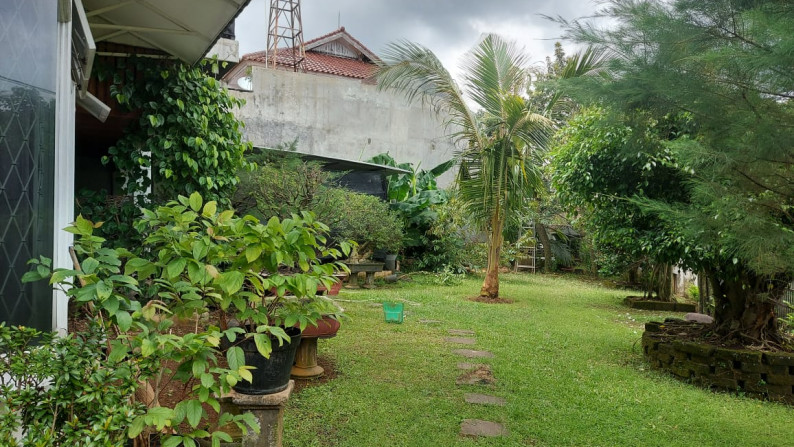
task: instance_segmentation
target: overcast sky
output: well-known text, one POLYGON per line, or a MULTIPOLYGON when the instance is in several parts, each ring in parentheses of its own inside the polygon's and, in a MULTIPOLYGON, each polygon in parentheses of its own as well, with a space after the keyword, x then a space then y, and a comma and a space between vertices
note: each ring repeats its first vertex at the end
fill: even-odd
MULTIPOLYGON (((598 8, 595 0, 301 0, 304 41, 335 31, 339 25, 344 26, 347 32, 378 55, 388 43, 402 39, 414 41, 430 48, 454 75, 462 55, 477 43, 483 33, 497 33, 524 46, 532 61, 540 63, 553 54, 553 45, 562 33, 558 25, 543 18, 541 14, 571 19, 591 14, 598 8)), ((240 55, 266 49, 269 0, 252 0, 236 21, 236 36, 240 44, 240 55)), ((570 55, 574 49, 572 45, 562 42, 570 55)))

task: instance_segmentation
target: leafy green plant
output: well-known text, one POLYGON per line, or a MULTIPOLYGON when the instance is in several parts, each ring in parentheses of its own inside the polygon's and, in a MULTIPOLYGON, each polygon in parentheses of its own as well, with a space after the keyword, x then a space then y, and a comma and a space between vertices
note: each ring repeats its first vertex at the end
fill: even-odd
MULTIPOLYGON (((215 201, 204 202, 200 194, 196 193, 152 210, 142 210, 144 216, 135 226, 146 235, 140 257, 122 248, 111 249, 104 246, 106 241, 94 233, 100 226, 80 217, 66 230, 76 235, 75 249, 83 270, 50 270, 51 262, 45 258, 32 260, 33 269, 24 276, 25 282, 45 278, 68 294, 71 301, 82 307, 89 321, 97 322, 104 350, 98 350, 98 362, 105 366, 112 365, 136 385, 136 400, 145 404, 144 410, 133 415, 125 433, 131 438, 160 434, 164 445, 194 446, 196 438, 211 438, 214 446, 232 439, 221 429, 207 430, 208 407, 217 412, 221 409, 217 398, 242 380, 252 381, 251 369, 244 364, 244 353, 234 343, 242 336, 253 338, 260 353, 268 357, 273 341, 287 339, 283 326, 312 324, 329 310, 331 304, 315 294, 318 283, 330 287, 334 270, 344 269, 343 265, 319 263, 319 255, 340 256, 341 252, 322 248, 325 226, 308 214, 281 221, 274 217, 264 225, 252 216, 237 217, 232 210, 219 211, 215 201), (219 308, 223 318, 216 324, 199 325, 184 335, 176 335, 172 329, 177 320, 197 318, 219 308), (172 406, 163 405, 160 395, 171 381, 183 382, 188 390, 188 397, 172 406), (225 317, 231 314, 247 328, 229 327, 225 317), (228 350, 221 349, 222 337, 233 344, 228 350), (178 435, 165 428, 180 426, 184 427, 178 435), (224 356, 228 368, 220 360, 224 356)), ((218 427, 234 424, 244 431, 254 426, 251 414, 235 415, 225 413, 219 416, 218 427)), ((133 398, 128 388, 123 398, 133 398)))
POLYGON ((124 361, 107 359, 101 354, 105 343, 99 326, 92 323, 84 333, 58 337, 53 333, 22 327, 9 327, 0 322, 0 420, 0 445, 9 446, 121 445, 126 437, 126 431, 135 418, 145 413, 145 406, 129 399, 137 387, 137 382, 124 361))
POLYGON ((452 159, 439 165, 428 171, 423 170, 411 163, 398 163, 386 152, 373 157, 370 162, 409 170, 411 173, 388 175, 387 180, 387 196, 390 201, 390 207, 402 218, 404 226, 403 251, 406 258, 414 259, 414 267, 434 271, 441 270, 450 263, 444 261, 443 246, 446 245, 442 235, 434 235, 429 231, 439 218, 439 208, 448 202, 450 197, 449 191, 438 189, 436 179, 455 165, 457 159, 452 159))
POLYGON ((237 217, 232 210, 219 211, 214 201, 204 203, 197 192, 188 198, 182 197, 152 211, 144 210, 144 218, 137 224, 140 231, 149 233, 143 244, 157 257, 152 261, 141 258, 132 258, 125 269, 147 277, 152 271, 160 271, 170 284, 186 285, 196 288, 187 296, 176 287, 160 293, 175 299, 190 298, 183 310, 191 312, 216 308, 221 311, 221 327, 225 328, 227 318, 233 318, 247 328, 249 336, 253 337, 261 354, 267 358, 271 350, 271 335, 281 342, 290 339, 282 329, 297 324, 303 329, 325 315, 334 314, 337 309, 330 302, 316 295, 319 284, 329 289, 336 280, 332 274, 346 270, 345 265, 337 262, 322 263, 322 257, 338 258, 351 249, 347 241, 339 241, 341 250, 325 247, 327 227, 308 212, 282 220, 272 216, 265 225, 252 216, 237 217))
POLYGON ((205 61, 195 67, 169 62, 157 63, 145 58, 129 59, 127 70, 119 70, 114 67, 102 71, 101 77, 112 77, 111 92, 119 104, 131 110, 140 111, 140 119, 129 127, 122 138, 111 148, 105 162, 112 161, 126 180, 126 193, 131 197, 142 198, 151 186, 156 201, 198 191, 204 197, 228 205, 238 182, 237 170, 247 165, 243 155, 252 145, 243 140, 241 132, 244 123, 235 117, 233 110, 243 104, 243 100, 231 96, 219 81, 203 72, 209 66, 217 71, 217 61, 205 61))
POLYGON ((695 284, 691 284, 687 289, 687 297, 694 301, 698 301, 700 296, 699 287, 695 284))
POLYGON ((281 154, 275 155, 264 152, 246 157, 257 166, 253 169, 243 169, 240 173, 240 183, 233 199, 235 209, 254 215, 264 220, 274 216, 281 218, 287 218, 304 210, 313 210, 316 203, 325 200, 325 191, 330 187, 335 176, 331 173, 323 170, 318 162, 306 162, 292 154, 281 154))
POLYGON ((106 190, 94 191, 84 189, 78 192, 75 202, 76 213, 94 222, 102 222, 101 226, 96 229, 97 234, 105 239, 116 247, 128 247, 134 249, 141 246, 143 237, 134 227, 134 221, 141 217, 141 210, 129 196, 114 197, 109 196, 106 190))
POLYGON ((455 271, 451 266, 446 266, 440 271, 435 273, 433 277, 433 283, 437 285, 448 286, 453 286, 460 285, 465 277, 465 274, 455 271))
POLYGON ((354 192, 341 188, 331 188, 326 191, 322 201, 315 204, 314 209, 318 218, 327 223, 336 242, 351 240, 358 244, 358 254, 363 258, 378 248, 394 253, 400 248, 403 235, 403 225, 398 216, 390 210, 388 204, 373 196, 354 192))
MULTIPOLYGON (((169 445, 195 445, 194 438, 211 437, 213 445, 218 446, 221 440, 230 440, 229 435, 221 430, 210 433, 199 425, 209 417, 203 403, 219 412, 218 396, 229 391, 239 380, 250 379, 250 372, 231 355, 227 355, 228 369, 219 364, 219 345, 221 337, 234 338, 237 332, 232 329, 222 331, 216 326, 198 329, 183 336, 172 333, 173 315, 184 315, 196 313, 202 307, 196 305, 197 287, 178 281, 169 281, 168 271, 155 265, 147 272, 137 271, 137 275, 132 276, 136 263, 134 255, 123 248, 111 249, 104 246, 105 240, 93 233, 100 226, 78 216, 76 222, 65 230, 76 234, 75 251, 82 260, 82 270, 57 269, 50 272, 50 261, 45 258, 31 260, 32 270, 23 276, 23 282, 49 278, 50 283, 64 290, 72 302, 82 307, 86 320, 96 322, 103 345, 97 357, 98 362, 120 369, 136 384, 135 401, 145 404, 145 411, 136 414, 125 430, 127 437, 146 439, 158 432, 169 445), (171 407, 162 405, 159 399, 165 385, 174 380, 185 383, 196 380, 188 398, 171 407), (164 429, 184 424, 191 429, 177 435, 164 429), (170 296, 167 291, 177 292, 170 296), (172 370, 173 364, 180 365, 172 370)), ((243 431, 254 425, 250 415, 226 415, 220 416, 219 425, 235 424, 243 431)), ((91 392, 103 392, 108 383, 103 383, 91 392)), ((125 399, 134 399, 128 388, 125 399)))

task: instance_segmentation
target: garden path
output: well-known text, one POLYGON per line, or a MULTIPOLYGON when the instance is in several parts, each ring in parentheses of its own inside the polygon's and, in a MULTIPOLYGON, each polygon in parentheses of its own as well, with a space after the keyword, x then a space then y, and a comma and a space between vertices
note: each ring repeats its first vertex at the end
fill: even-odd
MULTIPOLYGON (((495 383, 495 379, 489 365, 463 362, 458 364, 458 369, 465 370, 456 381, 457 385, 489 386, 495 383)), ((464 419, 461 424, 460 436, 467 437, 494 437, 505 436, 509 433, 506 427, 499 423, 476 419, 464 419)), ((466 345, 476 345, 475 331, 460 329, 451 329, 447 332, 452 336, 443 338, 448 343, 466 345)), ((507 402, 502 398, 480 393, 466 393, 464 398, 469 405, 487 405, 504 406, 507 402)), ((494 358, 493 354, 488 351, 468 349, 453 349, 453 353, 469 358, 494 358)))

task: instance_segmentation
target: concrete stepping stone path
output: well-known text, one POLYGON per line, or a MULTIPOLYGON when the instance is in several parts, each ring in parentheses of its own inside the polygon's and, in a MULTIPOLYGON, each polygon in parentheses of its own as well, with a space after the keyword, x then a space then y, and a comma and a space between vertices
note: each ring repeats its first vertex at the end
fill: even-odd
POLYGON ((474 331, 470 330, 456 329, 449 329, 448 332, 450 335, 457 336, 471 336, 475 335, 474 331))
POLYGON ((492 358, 495 356, 491 352, 487 351, 476 350, 466 349, 456 349, 452 351, 455 354, 461 355, 468 358, 492 358))
POLYGON ((488 405, 501 406, 507 405, 505 399, 498 397, 484 394, 470 393, 465 393, 465 402, 472 404, 488 405))
POLYGON ((420 319, 417 321, 421 324, 425 324, 430 325, 440 324, 441 322, 440 320, 428 319, 420 319))
MULTIPOLYGON (((489 365, 466 362, 457 363, 457 368, 465 371, 456 380, 456 385, 465 385, 486 386, 493 385, 496 381, 489 365)), ((465 437, 498 437, 508 435, 508 430, 501 424, 489 421, 473 419, 464 419, 461 425, 460 436, 465 437)), ((473 405, 484 405, 505 406, 506 402, 504 398, 477 393, 466 393, 464 397, 466 402, 473 405)), ((452 336, 443 338, 445 342, 467 345, 475 345, 474 331, 462 329, 449 329, 448 333, 452 336)), ((469 358, 493 358, 494 354, 488 351, 467 349, 454 349, 453 353, 469 358)))
POLYGON ((461 425, 460 435, 467 437, 494 437, 505 436, 509 434, 508 430, 503 425, 493 422, 474 419, 464 419, 461 425))
POLYGON ((446 337, 445 336, 444 341, 450 343, 454 343, 468 345, 473 345, 477 342, 474 338, 468 337, 446 337))
POLYGON ((459 376, 455 383, 458 385, 490 385, 495 384, 496 380, 489 366, 487 365, 480 365, 476 368, 468 371, 459 376))

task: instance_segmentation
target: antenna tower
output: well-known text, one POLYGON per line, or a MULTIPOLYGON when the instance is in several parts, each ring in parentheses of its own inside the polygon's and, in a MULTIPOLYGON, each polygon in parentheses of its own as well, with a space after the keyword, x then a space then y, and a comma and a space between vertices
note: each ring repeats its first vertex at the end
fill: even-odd
POLYGON ((293 68, 296 72, 302 68, 302 64, 305 57, 300 6, 300 0, 271 0, 267 44, 267 67, 276 68, 277 63, 293 68))

